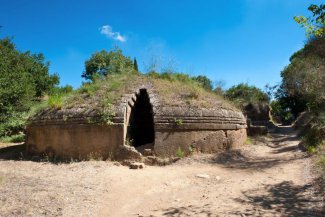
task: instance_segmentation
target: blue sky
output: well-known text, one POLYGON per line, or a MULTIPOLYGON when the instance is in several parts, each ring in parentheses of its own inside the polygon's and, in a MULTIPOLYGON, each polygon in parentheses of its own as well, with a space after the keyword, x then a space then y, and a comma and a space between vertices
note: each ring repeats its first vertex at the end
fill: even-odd
POLYGON ((0 0, 0 23, 2 27, 0 37, 13 36, 18 49, 44 53, 47 60, 51 62, 50 71, 59 73, 62 85, 70 84, 77 88, 82 82, 81 74, 84 69, 84 62, 93 52, 105 49, 110 50, 117 44, 127 56, 136 57, 141 71, 146 71, 149 65, 155 62, 160 69, 171 67, 176 70, 194 75, 202 74, 208 76, 214 82, 222 81, 226 88, 244 81, 264 89, 265 84, 275 85, 281 80, 280 71, 288 64, 288 60, 291 54, 303 46, 305 39, 304 31, 292 20, 294 15, 308 15, 307 8, 311 3, 320 4, 321 0, 222 0, 121 0, 117 1, 109 0, 94 0, 90 1, 64 0, 0 0))

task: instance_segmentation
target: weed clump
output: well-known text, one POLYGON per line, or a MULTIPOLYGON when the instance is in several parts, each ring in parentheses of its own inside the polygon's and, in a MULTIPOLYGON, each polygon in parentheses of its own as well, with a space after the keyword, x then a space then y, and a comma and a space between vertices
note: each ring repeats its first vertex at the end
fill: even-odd
POLYGON ((176 152, 176 156, 181 158, 185 156, 185 153, 179 146, 176 152))
POLYGON ((22 134, 17 134, 9 136, 0 137, 0 141, 6 143, 17 143, 24 142, 25 138, 25 135, 21 133, 22 134))

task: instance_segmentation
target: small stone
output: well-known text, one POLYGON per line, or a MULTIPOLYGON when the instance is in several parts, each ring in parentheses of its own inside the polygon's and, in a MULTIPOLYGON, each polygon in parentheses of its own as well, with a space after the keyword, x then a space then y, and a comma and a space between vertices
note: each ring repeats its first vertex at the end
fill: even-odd
POLYGON ((144 163, 143 163, 133 162, 135 163, 131 163, 129 167, 131 169, 143 169, 144 167, 144 163))
POLYGON ((219 180, 220 182, 221 178, 220 176, 216 176, 215 178, 218 182, 219 180))
POLYGON ((117 162, 114 162, 113 165, 116 166, 121 166, 121 163, 117 162))
POLYGON ((208 179, 211 177, 209 175, 205 174, 197 174, 196 177, 199 178, 208 179))
POLYGON ((152 149, 144 149, 143 154, 145 156, 152 156, 153 154, 153 153, 152 149))
POLYGON ((149 165, 153 166, 153 165, 157 164, 157 157, 153 156, 148 156, 144 158, 144 161, 145 165, 149 165))

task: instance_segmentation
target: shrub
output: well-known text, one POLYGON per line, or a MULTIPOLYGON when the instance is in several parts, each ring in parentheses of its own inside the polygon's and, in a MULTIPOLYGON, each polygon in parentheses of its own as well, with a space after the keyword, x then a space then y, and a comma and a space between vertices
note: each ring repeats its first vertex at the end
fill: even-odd
POLYGON ((0 136, 7 136, 18 133, 23 130, 30 108, 46 94, 50 92, 59 82, 59 78, 57 74, 51 75, 49 73, 49 63, 46 62, 43 54, 32 54, 28 51, 24 52, 17 50, 15 45, 9 38, 0 39, 0 136))
POLYGON ((25 112, 20 112, 12 111, 6 115, 4 121, 0 122, 0 137, 7 136, 19 133, 19 132, 23 131, 24 126, 27 119, 27 113, 25 112))
POLYGON ((308 128, 302 138, 308 152, 312 154, 313 153, 317 151, 317 148, 324 144, 325 140, 325 111, 319 111, 321 112, 314 113, 314 117, 311 121, 308 128))
POLYGON ((244 142, 245 145, 252 145, 253 143, 251 138, 249 137, 248 136, 244 142))
POLYGON ((291 123, 293 119, 293 115, 290 110, 285 107, 279 100, 273 100, 270 104, 271 109, 271 113, 273 121, 277 122, 275 123, 291 124, 291 123))
POLYGON ((185 156, 185 154, 183 150, 179 147, 178 148, 176 152, 176 156, 181 158, 185 156))
POLYGON ((311 111, 318 110, 325 107, 325 89, 323 88, 325 85, 325 38, 316 38, 311 40, 300 50, 291 56, 289 65, 285 67, 281 74, 282 80, 281 84, 275 94, 275 98, 281 103, 282 107, 289 110, 295 116, 304 111, 309 110, 311 111))
POLYGON ((254 86, 250 86, 250 85, 244 83, 240 83, 240 84, 234 86, 225 91, 224 96, 227 99, 235 103, 238 107, 242 108, 246 105, 252 103, 250 104, 254 104, 264 102, 268 102, 269 100, 268 95, 258 88, 254 86))
POLYGON ((176 125, 179 126, 181 126, 183 123, 183 119, 175 118, 174 120, 176 125))
POLYGON ((16 134, 16 135, 1 137, 0 136, 0 141, 7 143, 17 143, 24 142, 25 138, 25 135, 23 134, 16 134))
POLYGON ((109 75, 116 74, 121 74, 127 71, 135 74, 138 73, 130 57, 123 56, 122 50, 115 46, 115 49, 111 51, 107 52, 105 49, 99 52, 94 53, 89 59, 85 61, 85 70, 82 75, 83 78, 94 81, 97 78, 104 78, 109 75))
POLYGON ((200 75, 196 77, 191 78, 195 81, 205 89, 209 91, 212 91, 212 82, 209 78, 205 76, 200 75))
POLYGON ((64 95, 62 94, 57 94, 49 96, 48 103, 49 106, 53 108, 61 109, 63 107, 64 101, 64 95))
POLYGON ((323 171, 324 173, 325 171, 325 156, 323 155, 324 156, 320 156, 317 160, 317 164, 323 171))

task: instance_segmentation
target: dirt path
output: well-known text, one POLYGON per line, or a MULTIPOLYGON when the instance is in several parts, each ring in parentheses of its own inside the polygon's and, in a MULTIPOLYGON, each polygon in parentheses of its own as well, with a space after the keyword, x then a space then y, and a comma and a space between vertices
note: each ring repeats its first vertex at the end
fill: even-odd
POLYGON ((142 171, 130 171, 118 180, 113 181, 110 192, 105 199, 107 201, 100 216, 324 216, 313 212, 313 208, 317 206, 318 201, 311 197, 308 184, 310 180, 309 173, 309 159, 305 159, 305 154, 299 151, 297 146, 299 142, 294 136, 285 136, 277 135, 273 140, 247 147, 240 151, 234 151, 216 156, 197 156, 191 159, 185 159, 171 166, 158 168, 154 167, 149 167, 142 171))
POLYGON ((115 217, 132 216, 172 216, 287 216, 325 216, 319 211, 315 212, 322 204, 321 197, 316 198, 312 193, 310 170, 310 159, 298 149, 299 140, 293 136, 276 134, 273 138, 263 139, 255 144, 245 146, 242 150, 236 150, 216 155, 199 155, 183 159, 172 165, 161 167, 155 167, 149 166, 142 170, 132 170, 122 166, 117 166, 110 162, 95 161, 65 164, 39 163, 40 162, 7 160, 0 152, 0 190, 0 216, 111 216, 115 217))

